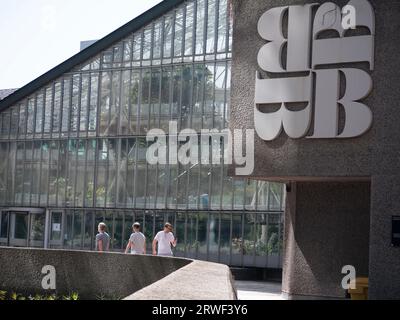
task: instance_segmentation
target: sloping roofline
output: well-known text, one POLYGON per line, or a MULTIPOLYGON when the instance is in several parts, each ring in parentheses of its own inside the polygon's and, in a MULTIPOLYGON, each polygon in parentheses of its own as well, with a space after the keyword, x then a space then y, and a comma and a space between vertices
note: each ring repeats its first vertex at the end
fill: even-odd
POLYGON ((187 0, 165 0, 150 9, 129 22, 90 46, 39 77, 34 80, 0 101, 0 112, 4 110, 38 90, 78 65, 83 63, 92 57, 111 46, 116 42, 126 37, 150 23, 164 14, 172 10, 177 6, 187 0))

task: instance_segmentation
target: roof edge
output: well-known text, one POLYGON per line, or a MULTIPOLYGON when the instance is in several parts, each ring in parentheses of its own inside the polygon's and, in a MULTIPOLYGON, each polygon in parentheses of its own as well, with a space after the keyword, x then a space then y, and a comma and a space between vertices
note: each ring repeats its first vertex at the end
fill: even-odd
POLYGON ((118 41, 140 29, 147 24, 173 9, 186 0, 165 0, 140 15, 124 25, 88 47, 37 78, 0 101, 0 112, 1 112, 38 90, 78 65, 84 62, 100 52, 108 48, 118 41))

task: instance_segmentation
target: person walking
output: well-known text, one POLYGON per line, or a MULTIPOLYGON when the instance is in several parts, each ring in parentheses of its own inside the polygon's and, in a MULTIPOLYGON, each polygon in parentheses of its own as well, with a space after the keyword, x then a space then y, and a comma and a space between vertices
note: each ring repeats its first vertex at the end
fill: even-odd
POLYGON ((171 246, 176 247, 177 243, 177 238, 176 240, 172 232, 173 230, 173 226, 169 223, 167 222, 164 226, 164 230, 158 232, 153 241, 152 248, 153 246, 153 255, 166 256, 173 256, 172 249, 171 251, 171 246))
POLYGON ((107 226, 106 225, 106 224, 102 222, 103 223, 99 223, 98 228, 98 232, 99 232, 96 236, 96 251, 102 252, 107 251, 109 251, 110 241, 110 237, 106 231, 107 226))
POLYGON ((131 254, 146 254, 146 238, 142 232, 140 232, 140 223, 136 222, 135 222, 132 227, 133 231, 128 242, 125 252, 127 254, 130 248, 131 254))

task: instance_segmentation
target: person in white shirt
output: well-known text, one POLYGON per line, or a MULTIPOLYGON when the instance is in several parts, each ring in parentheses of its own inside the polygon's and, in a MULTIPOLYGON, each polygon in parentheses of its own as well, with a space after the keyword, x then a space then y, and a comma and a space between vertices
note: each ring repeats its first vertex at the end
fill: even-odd
POLYGON ((110 237, 106 231, 107 226, 106 225, 106 224, 102 222, 103 223, 99 223, 98 228, 98 233, 96 236, 96 251, 102 252, 109 251, 110 243, 110 237))
POLYGON ((132 229, 133 227, 133 232, 130 237, 128 244, 125 251, 126 255, 129 251, 129 249, 131 250, 131 254, 146 254, 146 239, 144 235, 140 230, 140 223, 137 222, 133 224, 132 229))
POLYGON ((171 245, 176 248, 177 240, 174 236, 172 232, 173 228, 171 224, 167 222, 164 227, 163 231, 158 232, 153 241, 153 255, 166 256, 173 256, 172 250, 171 249, 171 245), (158 249, 157 247, 158 244, 158 249))

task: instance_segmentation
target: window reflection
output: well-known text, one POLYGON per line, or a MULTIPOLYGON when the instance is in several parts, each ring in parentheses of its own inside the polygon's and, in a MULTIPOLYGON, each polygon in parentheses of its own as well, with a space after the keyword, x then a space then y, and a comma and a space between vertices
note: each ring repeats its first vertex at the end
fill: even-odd
POLYGON ((58 179, 58 174, 59 152, 59 141, 52 141, 50 144, 50 154, 49 177, 49 195, 48 202, 50 206, 54 206, 57 205, 57 190, 59 186, 60 182, 58 179))
POLYGON ((81 211, 74 211, 73 214, 73 237, 72 241, 73 243, 73 247, 79 249, 83 248, 83 212, 81 211))
POLYGON ((0 164, 0 201, 1 203, 5 203, 6 201, 7 185, 8 163, 8 147, 9 147, 7 143, 0 143, 0 156, 3 160, 0 164))
POLYGON ((175 254, 179 256, 185 256, 186 246, 186 213, 184 212, 178 212, 180 213, 176 213, 176 215, 174 223, 174 234, 177 240, 177 245, 175 249, 175 254))
POLYGON ((44 121, 44 133, 50 133, 51 121, 51 117, 48 115, 51 115, 52 111, 52 107, 53 97, 52 87, 49 87, 45 89, 45 96, 44 121))
POLYGON ((84 239, 83 241, 84 245, 84 249, 86 249, 93 250, 94 246, 94 240, 93 231, 95 227, 94 222, 94 218, 95 214, 94 212, 86 211, 84 214, 84 239))
POLYGON ((50 236, 50 240, 59 241, 61 240, 61 235, 62 229, 61 231, 62 219, 62 212, 55 212, 55 211, 51 213, 51 227, 50 225, 51 231, 50 236))
POLYGON ((50 141, 43 141, 41 147, 41 161, 40 165, 41 167, 39 193, 40 191, 40 205, 46 207, 47 205, 49 190, 49 176, 50 154, 50 149, 51 145, 50 141))
MULTIPOLYGON (((208 225, 208 213, 199 212, 198 214, 197 212, 197 257, 202 260, 207 260, 207 249, 208 225)), ((213 219, 215 222, 215 219, 213 215, 213 219)))
POLYGON ((221 214, 210 214, 209 219, 209 226, 208 247, 208 260, 214 261, 218 261, 219 250, 220 244, 220 232, 221 214))
POLYGON ((188 2, 186 7, 186 11, 185 32, 185 49, 184 53, 186 57, 192 55, 193 51, 193 44, 194 34, 193 36, 194 30, 194 2, 188 2))
POLYGON ((145 60, 149 60, 151 56, 151 45, 152 31, 152 27, 149 27, 145 29, 143 33, 143 49, 142 59, 145 60))
POLYGON ((31 245, 37 247, 35 246, 41 247, 44 240, 45 226, 45 216, 42 214, 33 214, 31 215, 30 228, 30 237, 31 245), (33 243, 35 242, 40 242, 38 243, 33 243))
MULTIPOLYGON (((124 212, 123 219, 124 219, 123 236, 122 242, 123 248, 126 248, 127 245, 131 234, 132 234, 132 224, 136 222, 134 213, 132 212, 124 212)), ((146 240, 149 241, 149 239, 146 240)))
POLYGON ((123 237, 122 239, 123 233, 123 213, 120 211, 114 213, 114 234, 113 249, 116 250, 121 250, 122 252, 123 237))
POLYGON ((224 213, 220 215, 220 231, 219 240, 220 244, 219 255, 219 262, 227 264, 230 264, 231 256, 230 258, 231 252, 232 238, 233 230, 231 230, 232 226, 231 222, 232 216, 231 214, 224 213))
POLYGON ((183 38, 184 34, 183 33, 184 30, 183 25, 183 8, 181 8, 176 11, 175 20, 175 25, 174 46, 174 57, 178 57, 182 56, 182 52, 183 38))
POLYGON ((197 215, 196 213, 188 212, 187 215, 187 223, 186 227, 187 231, 186 250, 187 257, 192 258, 196 258, 198 250, 199 244, 197 240, 197 235, 198 227, 197 229, 198 222, 197 215))
POLYGON ((205 0, 197 0, 197 6, 196 27, 196 34, 195 53, 196 55, 203 54, 204 50, 204 30, 205 10, 205 0))
POLYGON ((54 98, 53 116, 52 119, 52 133, 56 133, 60 132, 60 128, 61 122, 60 123, 61 115, 61 100, 62 94, 61 90, 62 86, 61 82, 57 81, 55 84, 54 91, 55 89, 54 98))

